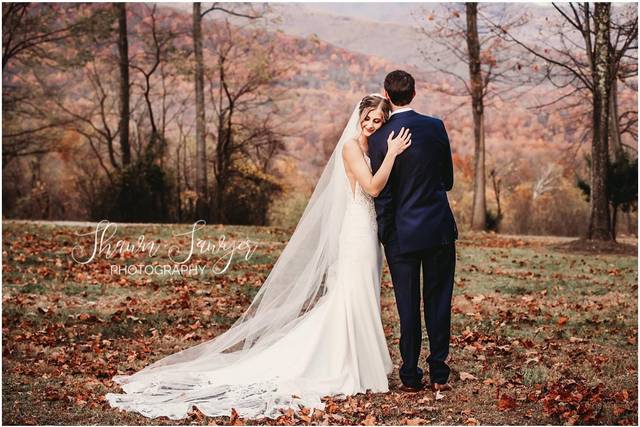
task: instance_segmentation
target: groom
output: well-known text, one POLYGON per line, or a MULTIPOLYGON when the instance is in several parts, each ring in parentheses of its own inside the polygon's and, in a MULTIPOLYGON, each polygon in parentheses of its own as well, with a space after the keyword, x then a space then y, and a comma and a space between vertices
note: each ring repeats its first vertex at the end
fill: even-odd
POLYGON ((374 173, 379 169, 387 151, 387 138, 392 131, 397 135, 402 127, 410 128, 412 145, 396 159, 388 182, 375 201, 379 239, 383 244, 392 279, 400 321, 400 350, 403 362, 400 371, 402 390, 410 392, 418 391, 424 388, 422 369, 418 367, 422 339, 421 324, 421 292, 424 305, 424 316, 431 351, 427 359, 432 390, 450 390, 448 382, 450 369, 445 360, 449 353, 452 295, 456 260, 455 241, 458 237, 457 226, 446 195, 453 185, 453 164, 448 136, 442 120, 415 112, 410 106, 415 94, 415 81, 409 73, 397 69, 387 75, 384 82, 385 96, 391 102, 392 110, 389 120, 369 138, 369 155, 374 173), (422 288, 420 284, 421 267, 423 279, 422 288))

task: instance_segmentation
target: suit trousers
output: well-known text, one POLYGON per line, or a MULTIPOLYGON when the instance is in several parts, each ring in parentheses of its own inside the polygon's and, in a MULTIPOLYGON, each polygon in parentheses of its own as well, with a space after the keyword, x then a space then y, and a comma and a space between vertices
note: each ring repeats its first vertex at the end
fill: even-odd
POLYGON ((418 366, 422 342, 421 309, 421 290, 424 306, 424 316, 430 349, 430 353, 426 360, 429 367, 430 382, 445 383, 449 379, 450 368, 445 361, 449 353, 451 322, 451 307, 456 260, 455 240, 449 243, 426 249, 408 253, 399 253, 396 237, 392 235, 384 246, 387 261, 390 270, 400 321, 400 351, 402 359, 402 365, 400 369, 400 379, 405 386, 420 387, 424 372, 418 366), (420 284, 420 273, 421 267, 423 278, 422 288, 420 284))

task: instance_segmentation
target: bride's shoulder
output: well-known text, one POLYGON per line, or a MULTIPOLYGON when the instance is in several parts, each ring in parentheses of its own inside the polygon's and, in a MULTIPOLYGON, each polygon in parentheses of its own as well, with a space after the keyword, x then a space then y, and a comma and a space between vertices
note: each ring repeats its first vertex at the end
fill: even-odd
POLYGON ((358 141, 355 139, 346 140, 342 149, 342 157, 345 165, 352 164, 353 162, 357 162, 356 158, 357 159, 362 157, 362 150, 359 145, 358 141))
POLYGON ((356 149, 359 150, 360 148, 358 142, 356 138, 351 138, 346 141, 345 142, 342 149, 343 156, 347 153, 356 149))

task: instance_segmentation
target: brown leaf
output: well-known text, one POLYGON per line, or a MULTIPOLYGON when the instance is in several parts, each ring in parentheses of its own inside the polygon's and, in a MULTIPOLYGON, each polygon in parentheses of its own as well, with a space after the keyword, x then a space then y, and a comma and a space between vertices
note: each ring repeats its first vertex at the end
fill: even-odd
POLYGON ((376 421, 377 421, 376 417, 372 414, 370 414, 362 421, 362 425, 367 426, 371 426, 376 425, 376 421))
POLYGON ((629 394, 628 390, 624 389, 620 391, 616 393, 615 393, 614 397, 619 401, 625 401, 625 402, 629 400, 629 394))
POLYGON ((299 414, 298 417, 303 421, 307 423, 310 423, 311 421, 311 417, 307 415, 301 414, 299 414))
POLYGON ((201 411, 196 408, 194 408, 191 413, 199 422, 202 422, 204 419, 205 418, 201 411))
POLYGON ((626 412, 626 408, 618 406, 619 405, 614 405, 613 412, 613 413, 615 416, 619 416, 626 412))
POLYGON ((516 400, 512 397, 506 394, 502 394, 499 399, 497 405, 500 410, 505 410, 514 409, 516 405, 516 400))
POLYGON ((322 419, 325 414, 325 412, 319 409, 315 408, 312 414, 312 418, 316 420, 322 419))
POLYGON ((460 375, 460 379, 464 381, 465 380, 476 380, 477 378, 471 374, 466 372, 461 371, 459 374, 460 375))
POLYGON ((232 408, 231 413, 230 421, 230 425, 245 425, 243 421, 239 416, 235 408, 232 408))

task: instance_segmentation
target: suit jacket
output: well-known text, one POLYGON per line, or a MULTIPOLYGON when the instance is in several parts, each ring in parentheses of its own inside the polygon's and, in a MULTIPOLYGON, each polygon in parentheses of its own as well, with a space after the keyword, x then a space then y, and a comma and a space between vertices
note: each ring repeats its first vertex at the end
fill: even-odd
POLYGON ((379 240, 386 246, 390 239, 396 238, 399 253, 407 253, 453 242, 458 238, 458 231, 454 216, 450 208, 446 192, 451 190, 453 185, 453 165, 450 144, 444 124, 440 119, 428 116, 409 110, 392 115, 388 121, 369 138, 369 153, 373 174, 379 169, 387 152, 387 139, 392 130, 396 136, 402 127, 410 128, 412 144, 396 158, 388 181, 381 193, 374 200, 377 219, 379 240))

